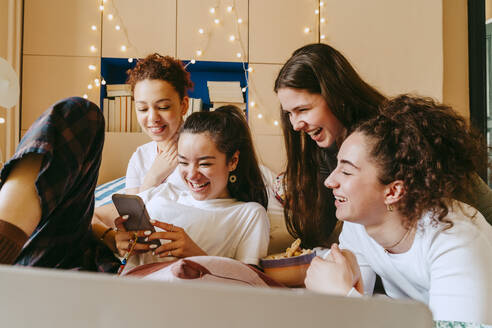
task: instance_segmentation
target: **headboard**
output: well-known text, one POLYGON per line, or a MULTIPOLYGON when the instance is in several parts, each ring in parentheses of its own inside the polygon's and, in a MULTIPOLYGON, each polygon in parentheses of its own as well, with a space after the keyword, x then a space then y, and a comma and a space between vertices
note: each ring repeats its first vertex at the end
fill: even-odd
POLYGON ((298 290, 246 287, 199 282, 169 283, 114 276, 98 273, 85 273, 48 269, 40 269, 6 266, 0 266, 0 314, 3 326, 12 328, 21 327, 51 328, 102 327, 214 327, 279 327, 283 328, 316 327, 373 327, 428 328, 433 327, 431 313, 424 304, 411 301, 400 301, 381 298, 348 298, 324 295, 298 290))

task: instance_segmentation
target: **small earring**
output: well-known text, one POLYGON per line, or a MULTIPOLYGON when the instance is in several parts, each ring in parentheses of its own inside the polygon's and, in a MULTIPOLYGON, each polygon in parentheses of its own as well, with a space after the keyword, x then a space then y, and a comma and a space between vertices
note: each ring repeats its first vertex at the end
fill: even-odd
POLYGON ((234 184, 237 180, 237 179, 236 175, 232 174, 229 176, 229 182, 234 184))
POLYGON ((390 204, 385 205, 387 206, 387 210, 391 212, 393 211, 393 206, 390 204))

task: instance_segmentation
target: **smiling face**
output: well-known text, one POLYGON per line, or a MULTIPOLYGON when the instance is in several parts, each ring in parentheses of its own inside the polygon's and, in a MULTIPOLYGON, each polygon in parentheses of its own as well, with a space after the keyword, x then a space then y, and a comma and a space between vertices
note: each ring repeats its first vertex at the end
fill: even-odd
POLYGON ((226 154, 219 151, 216 146, 213 140, 208 133, 200 133, 196 134, 188 133, 181 133, 178 142, 178 151, 179 169, 182 177, 191 192, 193 197, 197 200, 204 200, 230 197, 227 187, 229 173, 236 168, 238 160, 238 154, 235 154, 228 164, 226 158, 226 154))
POLYGON ((336 168, 325 181, 325 186, 332 189, 335 197, 336 215, 339 220, 355 222, 366 226, 380 223, 387 211, 385 203, 385 197, 388 191, 386 186, 381 183, 378 178, 379 169, 375 164, 369 153, 371 146, 367 141, 367 137, 360 133, 353 133, 343 142, 338 153, 338 163, 336 168))
POLYGON ((180 98, 179 94, 169 82, 162 80, 152 80, 146 79, 136 83, 134 90, 134 96, 137 119, 143 131, 153 140, 158 142, 167 140, 173 136, 182 124, 183 120, 183 116, 186 112, 188 105, 188 97, 180 98))
POLYGON ((344 126, 340 122, 334 115, 328 106, 324 98, 319 94, 311 93, 303 89, 287 88, 280 88, 277 93, 278 98, 282 106, 282 110, 288 113, 290 121, 294 130, 306 132, 317 144, 320 148, 326 148, 332 146, 345 130, 344 126))

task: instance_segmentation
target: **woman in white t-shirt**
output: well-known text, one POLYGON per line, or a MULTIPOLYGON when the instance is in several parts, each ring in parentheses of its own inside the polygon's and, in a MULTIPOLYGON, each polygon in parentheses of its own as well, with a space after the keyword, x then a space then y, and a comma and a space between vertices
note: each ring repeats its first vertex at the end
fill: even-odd
POLYGON ((175 170, 177 163, 177 133, 183 122, 183 117, 186 113, 188 108, 188 101, 187 90, 193 86, 189 74, 183 66, 182 62, 169 56, 162 56, 156 53, 138 61, 134 68, 128 71, 127 83, 131 86, 135 103, 136 116, 142 131, 150 137, 152 141, 137 148, 129 162, 126 175, 126 194, 134 194, 156 186, 170 178, 175 183, 180 183, 179 175, 175 170))
POLYGON ((486 148, 474 135, 465 120, 448 107, 436 103, 430 99, 403 95, 387 102, 378 117, 360 125, 342 144, 337 157, 338 165, 326 180, 324 184, 334 192, 337 218, 345 222, 340 237, 340 248, 334 244, 325 259, 315 258, 308 270, 305 282, 309 290, 346 295, 372 294, 376 273, 381 277, 386 294, 393 298, 412 298, 430 306, 435 320, 462 321, 492 324, 492 228, 478 211, 472 207, 452 199, 452 195, 468 193, 474 184, 474 172, 481 170, 486 148), (354 252, 357 263, 340 252, 341 248, 354 252))
MULTIPOLYGON (((269 223, 266 211, 268 200, 267 194, 254 150, 251 135, 244 115, 235 106, 224 106, 212 112, 203 112, 193 113, 185 122, 180 132, 178 149, 179 173, 186 186, 184 190, 169 181, 139 194, 144 201, 157 232, 137 231, 138 236, 146 236, 150 240, 159 239, 164 242, 159 248, 152 244, 136 243, 135 250, 139 255, 131 257, 128 268, 137 265, 184 257, 203 255, 211 255, 229 257, 251 264, 257 264, 259 258, 266 256, 269 242, 269 223)), ((117 249, 123 254, 129 250, 135 232, 127 232, 124 227, 124 219, 120 217, 114 221, 117 231, 115 239, 117 249)), ((118 215, 113 204, 101 207, 98 218, 109 226, 118 215)))

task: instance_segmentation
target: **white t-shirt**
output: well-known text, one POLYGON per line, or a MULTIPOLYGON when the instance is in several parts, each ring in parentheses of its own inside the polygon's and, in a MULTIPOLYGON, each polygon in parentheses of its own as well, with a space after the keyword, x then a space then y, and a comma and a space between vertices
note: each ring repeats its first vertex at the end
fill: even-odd
MULTIPOLYGON (((198 201, 194 199, 189 191, 181 189, 170 183, 166 183, 138 194, 145 203, 148 212, 151 218, 183 228, 192 240, 209 255, 228 257, 250 264, 258 264, 260 258, 266 256, 269 242, 269 221, 265 209, 259 204, 255 202, 242 202, 232 198, 198 201)), ((149 263, 167 261, 168 257, 161 258, 154 256, 150 252, 131 257, 125 270, 126 271, 137 265, 149 263)))
MULTIPOLYGON (((142 185, 145 176, 151 167, 157 156, 157 144, 154 140, 143 145, 139 146, 133 154, 128 164, 126 175, 126 188, 136 188, 142 185)), ((181 188, 186 188, 186 187, 179 173, 178 167, 176 168, 165 181, 170 182, 181 188)))
POLYGON ((420 220, 412 247, 407 252, 400 254, 390 254, 366 233, 364 226, 346 221, 339 239, 342 248, 348 249, 355 253, 360 267, 364 284, 365 294, 373 294, 375 273, 380 275, 387 295, 393 298, 411 298, 429 305, 435 320, 459 321, 492 324, 492 228, 480 213, 473 208, 462 203, 455 202, 449 210, 447 219, 452 221, 454 226, 447 230, 443 230, 444 225, 432 223, 428 212, 420 220), (466 214, 477 213, 472 222, 466 214))

